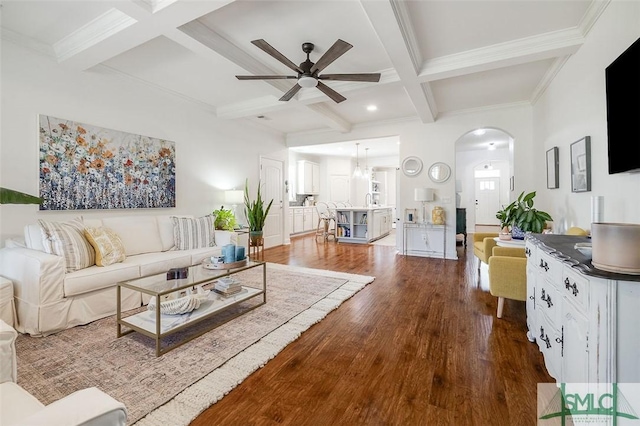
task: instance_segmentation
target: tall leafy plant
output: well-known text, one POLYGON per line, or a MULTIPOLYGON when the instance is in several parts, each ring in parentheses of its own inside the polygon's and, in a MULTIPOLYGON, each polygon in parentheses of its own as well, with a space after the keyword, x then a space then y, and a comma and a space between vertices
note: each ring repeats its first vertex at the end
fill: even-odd
POLYGON ((17 191, 5 188, 0 187, 0 204, 41 204, 42 200, 41 198, 17 191))
POLYGON ((244 194, 245 212, 249 226, 251 232, 255 232, 263 230, 266 219, 273 202, 273 199, 269 201, 268 205, 266 207, 262 198, 260 181, 258 181, 256 200, 250 200, 248 178, 245 184, 244 194))

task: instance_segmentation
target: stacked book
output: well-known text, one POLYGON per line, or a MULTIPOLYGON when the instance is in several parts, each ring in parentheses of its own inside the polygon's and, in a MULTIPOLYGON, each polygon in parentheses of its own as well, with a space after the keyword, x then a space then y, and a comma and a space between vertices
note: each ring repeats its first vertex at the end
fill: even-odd
POLYGON ((242 291, 242 287, 239 281, 233 280, 226 280, 222 279, 217 281, 214 286, 213 290, 217 293, 226 296, 230 296, 238 293, 242 291))

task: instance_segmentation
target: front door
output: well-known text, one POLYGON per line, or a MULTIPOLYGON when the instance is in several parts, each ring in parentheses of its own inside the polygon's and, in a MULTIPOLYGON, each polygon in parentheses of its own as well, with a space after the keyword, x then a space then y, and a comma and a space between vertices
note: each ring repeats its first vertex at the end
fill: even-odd
POLYGON ((478 225, 499 225, 500 221, 496 217, 496 212, 501 209, 500 204, 500 177, 488 177, 486 178, 475 178, 476 210, 476 218, 475 223, 478 225))
POLYGON ((262 197, 265 202, 265 208, 269 201, 273 198, 273 203, 266 219, 263 234, 265 248, 282 245, 284 241, 284 188, 283 174, 284 164, 282 161, 261 157, 260 178, 262 185, 262 197))

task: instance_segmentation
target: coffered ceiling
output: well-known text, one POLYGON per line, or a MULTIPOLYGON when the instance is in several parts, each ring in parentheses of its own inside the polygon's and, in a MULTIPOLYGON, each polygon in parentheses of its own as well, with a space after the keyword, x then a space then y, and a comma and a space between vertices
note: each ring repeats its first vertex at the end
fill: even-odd
POLYGON ((576 52, 607 2, 582 0, 526 1, 411 1, 389 0, 296 1, 121 0, 109 1, 1 1, 2 38, 47 55, 70 69, 114 74, 191 101, 224 120, 249 120, 285 134, 334 129, 346 133, 355 125, 414 118, 426 123, 435 122, 441 114, 536 101, 569 55, 576 52), (348 99, 338 105, 316 88, 303 88, 290 102, 277 100, 294 85, 296 80, 238 81, 234 75, 296 74, 250 42, 262 38, 297 65, 307 58, 300 48, 303 41, 316 44, 310 59, 315 62, 339 38, 354 46, 324 70, 329 73, 382 73, 379 83, 324 81, 348 99), (377 111, 367 111, 369 105, 377 105, 377 111))

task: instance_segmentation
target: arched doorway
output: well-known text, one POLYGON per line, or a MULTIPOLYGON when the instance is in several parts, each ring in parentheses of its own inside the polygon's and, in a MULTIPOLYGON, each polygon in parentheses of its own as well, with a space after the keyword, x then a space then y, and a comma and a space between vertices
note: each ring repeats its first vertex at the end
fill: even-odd
POLYGON ((456 154, 456 207, 465 211, 466 219, 466 227, 469 232, 473 232, 477 225, 499 226, 499 222, 495 217, 495 213, 501 206, 510 202, 513 170, 513 139, 505 130, 494 128, 484 128, 471 130, 460 137, 456 142, 455 148, 456 154))

